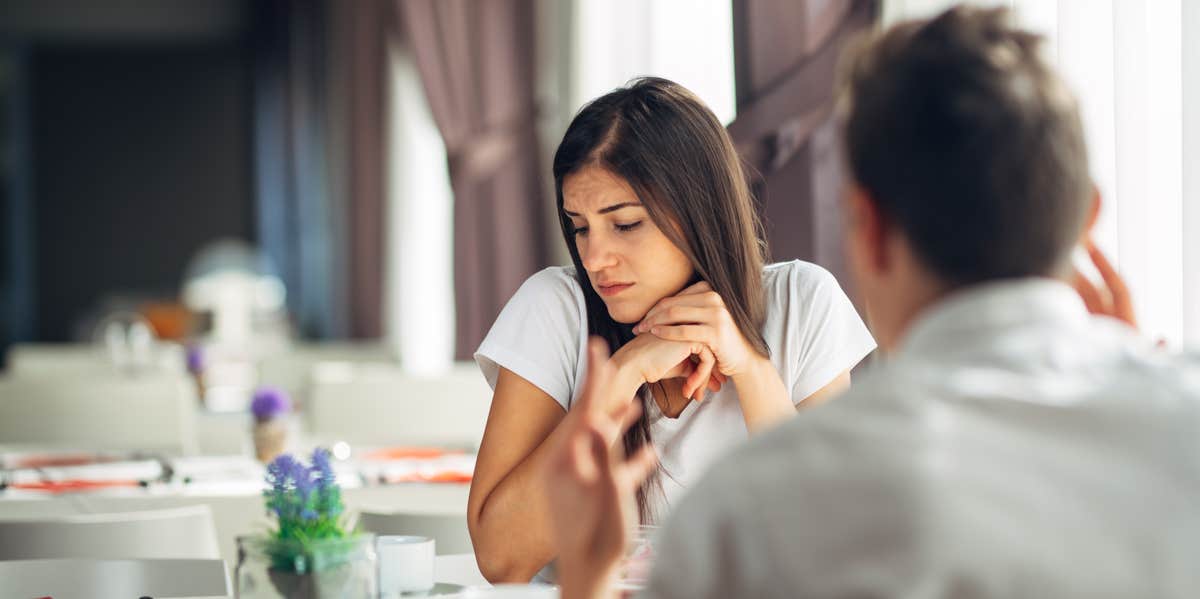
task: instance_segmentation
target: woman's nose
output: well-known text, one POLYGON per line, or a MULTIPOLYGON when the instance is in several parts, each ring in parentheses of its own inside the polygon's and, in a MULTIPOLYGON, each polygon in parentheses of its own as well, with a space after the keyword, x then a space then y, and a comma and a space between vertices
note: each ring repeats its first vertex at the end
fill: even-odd
POLYGON ((616 263, 616 255, 612 250, 611 244, 601 236, 592 236, 581 249, 581 262, 586 270, 592 272, 596 272, 612 266, 616 263))

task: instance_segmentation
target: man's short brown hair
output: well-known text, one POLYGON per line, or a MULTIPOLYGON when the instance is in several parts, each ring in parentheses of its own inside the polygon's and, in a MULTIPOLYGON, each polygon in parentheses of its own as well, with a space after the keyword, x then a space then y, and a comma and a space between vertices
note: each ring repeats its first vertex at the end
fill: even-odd
POLYGON ((840 97, 847 157, 852 176, 871 196, 883 214, 904 232, 921 261, 948 284, 961 285, 996 279, 1057 274, 1069 264, 1070 251, 1083 229, 1092 195, 1084 137, 1075 99, 1040 54, 1040 37, 1012 26, 1009 10, 956 7, 930 20, 904 23, 867 38, 843 63, 840 97))

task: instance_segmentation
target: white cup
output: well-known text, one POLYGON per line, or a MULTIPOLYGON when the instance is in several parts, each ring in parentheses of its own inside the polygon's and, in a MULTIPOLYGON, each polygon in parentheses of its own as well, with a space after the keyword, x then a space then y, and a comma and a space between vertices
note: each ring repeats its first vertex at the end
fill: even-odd
POLYGON ((435 540, 427 537, 392 535, 378 535, 376 539, 376 550, 379 568, 379 590, 381 598, 388 599, 407 593, 426 592, 434 587, 435 540))
POLYGON ((502 584, 489 587, 469 587, 463 591, 461 596, 467 599, 560 599, 559 587, 532 583, 530 584, 502 584))

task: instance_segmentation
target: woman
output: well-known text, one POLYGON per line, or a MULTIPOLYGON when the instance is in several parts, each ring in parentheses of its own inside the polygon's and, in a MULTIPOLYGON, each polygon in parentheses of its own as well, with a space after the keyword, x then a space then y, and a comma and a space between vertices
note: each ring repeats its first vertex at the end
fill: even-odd
POLYGON ((475 355, 495 394, 478 458, 468 504, 468 521, 480 570, 490 581, 527 581, 554 558, 540 467, 582 383, 588 334, 606 339, 618 368, 611 402, 615 409, 637 395, 643 404, 639 423, 611 445, 630 451, 652 442, 661 462, 660 472, 638 494, 642 522, 655 522, 714 458, 752 434, 849 385, 849 370, 875 347, 872 338, 832 276, 817 266, 797 261, 766 266, 751 196, 735 150, 720 122, 695 95, 673 82, 647 77, 589 103, 573 119, 556 153, 553 166, 560 223, 574 266, 549 268, 531 277, 512 297, 475 355))

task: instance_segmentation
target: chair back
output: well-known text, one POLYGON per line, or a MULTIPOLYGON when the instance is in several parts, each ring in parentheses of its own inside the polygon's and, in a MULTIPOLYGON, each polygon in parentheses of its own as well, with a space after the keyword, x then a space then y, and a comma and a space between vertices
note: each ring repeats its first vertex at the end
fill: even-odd
POLYGON ((146 372, 135 375, 117 372, 87 374, 68 374, 61 377, 7 377, 0 380, 0 445, 40 447, 65 447, 73 449, 133 450, 163 451, 174 454, 196 454, 196 408, 195 389, 187 378, 180 374, 146 372))
POLYGON ((408 374, 392 365, 320 364, 314 372, 307 409, 309 429, 316 438, 324 441, 345 440, 352 443, 426 445, 473 449, 479 446, 493 393, 474 363, 459 363, 443 375, 425 377, 408 374))
POLYGON ((32 560, 0 561, 0 597, 53 597, 57 599, 92 599, 100 597, 231 597, 232 593, 226 563, 218 559, 150 559, 128 560, 46 559, 32 560))
POLYGON ((358 523, 363 531, 381 535, 405 535, 429 537, 435 540, 437 555, 473 553, 473 547, 469 533, 465 514, 458 515, 446 514, 425 514, 368 510, 360 511, 358 523))
POLYGON ((206 504, 176 508, 123 513, 83 514, 43 518, 28 518, 0 520, 0 560, 30 560, 76 558, 81 559, 216 559, 220 557, 212 512, 206 504))

